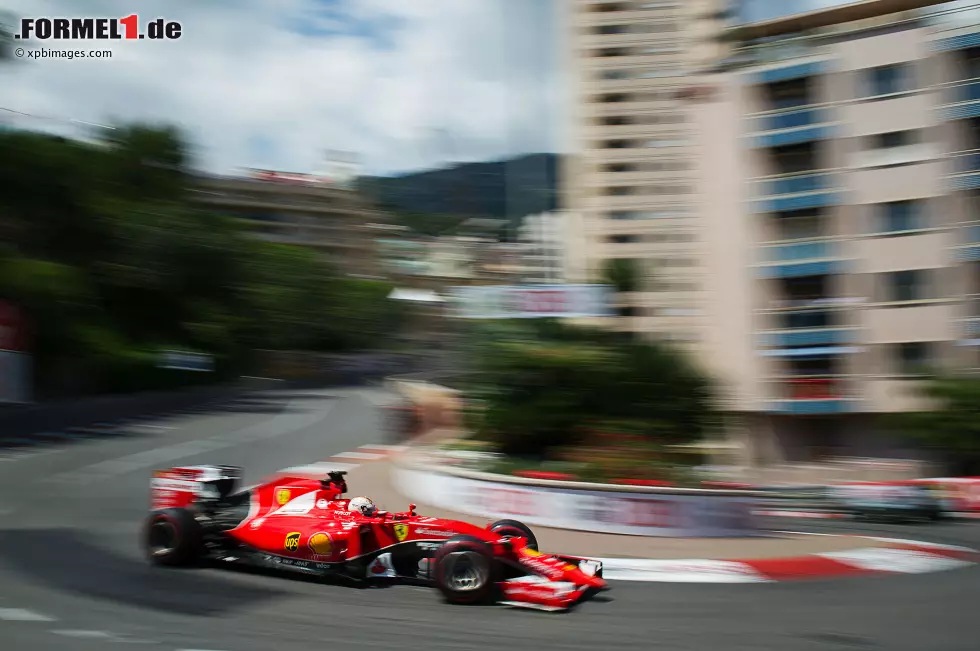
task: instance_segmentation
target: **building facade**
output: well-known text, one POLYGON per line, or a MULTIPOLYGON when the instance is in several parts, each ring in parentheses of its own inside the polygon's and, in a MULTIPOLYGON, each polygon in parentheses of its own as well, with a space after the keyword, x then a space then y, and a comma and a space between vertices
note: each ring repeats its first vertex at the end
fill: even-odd
POLYGON ((376 240, 390 235, 391 219, 389 215, 374 208, 366 198, 352 190, 336 186, 312 175, 282 174, 271 172, 256 172, 247 176, 199 176, 195 181, 193 196, 200 205, 238 219, 251 228, 255 237, 271 242, 308 247, 318 252, 343 273, 358 277, 377 278, 384 275, 376 240))
POLYGON ((691 103, 698 162, 696 184, 704 235, 706 329, 700 352, 725 385, 728 409, 741 415, 759 456, 771 460, 814 461, 835 455, 886 456, 902 454, 901 446, 886 431, 882 415, 917 410, 925 405, 920 391, 927 369, 973 369, 980 366, 976 344, 980 266, 980 11, 958 4, 879 0, 739 27, 735 44, 721 71, 702 75, 700 99, 691 103))
POLYGON ((570 276, 581 275, 575 268, 581 254, 581 248, 574 240, 580 233, 578 216, 570 213, 558 211, 525 216, 518 232, 518 239, 523 248, 523 256, 525 271, 524 282, 543 284, 568 282, 570 276))
POLYGON ((695 198, 695 136, 684 94, 697 70, 718 56, 719 43, 711 37, 722 28, 718 12, 727 3, 720 0, 622 1, 573 0, 566 3, 568 65, 572 78, 573 140, 569 147, 576 153, 564 160, 561 177, 561 207, 581 219, 580 267, 571 271, 570 282, 601 282, 609 259, 633 259, 641 277, 641 290, 618 296, 621 318, 616 320, 618 328, 696 344, 703 328, 700 226, 695 198))

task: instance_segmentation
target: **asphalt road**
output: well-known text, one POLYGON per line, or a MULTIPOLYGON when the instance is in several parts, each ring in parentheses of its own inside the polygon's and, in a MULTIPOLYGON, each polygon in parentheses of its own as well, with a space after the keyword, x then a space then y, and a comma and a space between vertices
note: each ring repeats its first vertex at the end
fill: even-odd
MULTIPOLYGON (((4 651, 101 650, 132 645, 152 650, 283 651, 335 648, 463 651, 471 649, 596 649, 647 648, 707 650, 800 651, 881 649, 891 651, 973 651, 980 647, 980 619, 975 615, 980 589, 980 567, 931 574, 773 584, 716 584, 615 583, 605 599, 588 602, 573 612, 558 615, 493 607, 454 607, 443 604, 432 589, 408 587, 365 589, 222 570, 163 570, 149 567, 141 557, 136 534, 147 507, 149 471, 159 466, 215 462, 245 465, 248 483, 283 467, 314 461, 382 439, 377 404, 385 399, 380 389, 272 394, 205 413, 151 421, 112 438, 53 443, 32 454, 0 463, 0 646, 4 651)), ((808 531, 853 531, 980 547, 980 523, 898 526, 780 520, 774 526, 808 531)))

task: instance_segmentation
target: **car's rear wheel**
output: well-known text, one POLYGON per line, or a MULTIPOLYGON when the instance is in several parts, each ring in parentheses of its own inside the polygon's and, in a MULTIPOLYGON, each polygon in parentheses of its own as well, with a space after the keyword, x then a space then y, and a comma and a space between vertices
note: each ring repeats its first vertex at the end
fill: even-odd
POLYGON ((144 532, 144 546, 146 554, 152 563, 164 566, 189 566, 200 560, 203 552, 203 534, 201 526, 189 510, 178 508, 173 508, 153 512, 147 520, 144 532))
POLYGON ((491 600, 496 590, 496 561, 489 545, 475 537, 462 535, 449 539, 439 550, 433 560, 434 580, 436 586, 444 596, 448 602, 458 604, 470 604, 485 603, 491 600))
POLYGON ((527 539, 527 546, 536 551, 538 550, 538 543, 535 536, 529 527, 521 522, 509 519, 503 519, 495 522, 488 527, 490 531, 501 536, 515 538, 519 537, 527 539))

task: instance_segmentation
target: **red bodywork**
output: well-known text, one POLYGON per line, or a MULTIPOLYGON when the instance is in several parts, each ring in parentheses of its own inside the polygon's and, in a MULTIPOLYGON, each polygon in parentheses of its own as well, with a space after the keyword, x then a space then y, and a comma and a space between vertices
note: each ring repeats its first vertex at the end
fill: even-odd
MULTIPOLYGON (((601 563, 583 558, 543 554, 527 547, 525 538, 504 538, 484 527, 465 522, 417 515, 412 504, 409 511, 400 513, 379 511, 372 517, 346 510, 350 499, 342 498, 347 485, 323 484, 318 478, 281 477, 251 489, 249 510, 246 517, 224 534, 245 547, 272 556, 275 563, 306 570, 327 570, 353 560, 375 557, 367 568, 367 575, 385 576, 391 565, 376 557, 403 543, 443 543, 457 535, 472 536, 490 545, 496 558, 508 563, 524 575, 498 582, 503 603, 550 610, 565 610, 589 592, 608 589, 601 577, 601 563)), ((151 493, 152 509, 191 507, 198 499, 210 468, 202 466, 177 468, 155 473, 151 493)))

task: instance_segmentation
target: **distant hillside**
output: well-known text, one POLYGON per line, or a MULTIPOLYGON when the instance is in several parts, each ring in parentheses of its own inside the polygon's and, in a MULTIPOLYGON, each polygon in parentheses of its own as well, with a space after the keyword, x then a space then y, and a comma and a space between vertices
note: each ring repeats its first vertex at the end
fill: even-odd
POLYGON ((553 210, 557 207, 557 174, 558 156, 554 154, 532 154, 505 161, 460 164, 452 167, 391 177, 364 177, 358 180, 358 187, 381 205, 398 212, 465 216, 470 217, 510 218, 515 222, 527 215, 553 210), (505 178, 510 195, 505 190, 505 178))

